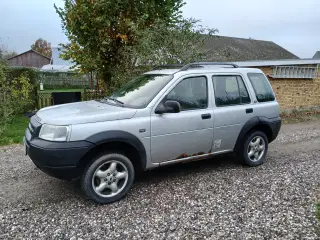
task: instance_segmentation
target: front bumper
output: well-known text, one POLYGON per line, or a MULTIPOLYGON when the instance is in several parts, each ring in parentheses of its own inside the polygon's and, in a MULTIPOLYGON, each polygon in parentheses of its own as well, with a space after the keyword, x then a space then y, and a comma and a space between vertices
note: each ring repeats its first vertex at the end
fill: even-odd
POLYGON ((61 179, 69 180, 74 179, 79 177, 81 173, 81 169, 77 167, 80 161, 90 149, 94 147, 94 144, 85 141, 69 142, 53 142, 44 140, 37 138, 30 139, 28 140, 25 136, 24 141, 26 149, 26 153, 37 167, 44 172, 51 176, 61 179))

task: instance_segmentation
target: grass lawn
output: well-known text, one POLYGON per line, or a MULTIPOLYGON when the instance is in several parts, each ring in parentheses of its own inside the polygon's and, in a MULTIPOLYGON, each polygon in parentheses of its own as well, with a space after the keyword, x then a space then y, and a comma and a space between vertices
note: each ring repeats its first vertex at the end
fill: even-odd
POLYGON ((0 137, 0 146, 13 144, 16 143, 22 143, 23 138, 24 134, 29 122, 29 119, 26 117, 22 115, 18 115, 20 116, 16 116, 13 120, 7 127, 0 137))
POLYGON ((44 93, 59 92, 80 92, 78 91, 82 92, 84 90, 82 89, 50 89, 46 90, 41 90, 43 91, 38 90, 39 93, 44 93))

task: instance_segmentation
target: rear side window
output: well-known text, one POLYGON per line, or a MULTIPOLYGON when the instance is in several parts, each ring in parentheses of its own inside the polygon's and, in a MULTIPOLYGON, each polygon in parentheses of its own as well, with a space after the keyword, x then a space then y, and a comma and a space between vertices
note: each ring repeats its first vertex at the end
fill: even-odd
POLYGON ((275 97, 271 87, 267 79, 264 74, 260 73, 247 73, 248 77, 254 89, 256 96, 257 100, 260 102, 274 101, 275 99, 275 97))
POLYGON ((244 104, 250 103, 251 101, 248 93, 241 76, 229 75, 220 75, 216 76, 212 76, 213 85, 214 85, 215 96, 216 106, 220 107, 225 106, 244 104))

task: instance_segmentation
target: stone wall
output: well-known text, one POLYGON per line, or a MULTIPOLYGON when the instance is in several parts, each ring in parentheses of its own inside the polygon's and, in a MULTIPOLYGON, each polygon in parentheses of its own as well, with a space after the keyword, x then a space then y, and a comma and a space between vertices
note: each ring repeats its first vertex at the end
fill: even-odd
POLYGON ((317 79, 274 79, 268 76, 272 73, 272 67, 261 67, 260 69, 267 75, 269 79, 274 91, 276 95, 277 101, 279 102, 281 110, 291 109, 306 108, 316 107, 320 106, 320 72, 319 70, 317 79))

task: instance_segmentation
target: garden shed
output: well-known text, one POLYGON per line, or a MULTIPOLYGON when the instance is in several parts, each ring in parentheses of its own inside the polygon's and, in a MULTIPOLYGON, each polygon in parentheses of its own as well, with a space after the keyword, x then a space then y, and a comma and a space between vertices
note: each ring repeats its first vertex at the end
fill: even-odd
POLYGON ((45 65, 50 63, 50 58, 39 53, 33 50, 30 50, 15 56, 8 59, 9 65, 13 66, 24 67, 28 67, 41 68, 45 65))

